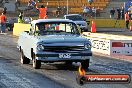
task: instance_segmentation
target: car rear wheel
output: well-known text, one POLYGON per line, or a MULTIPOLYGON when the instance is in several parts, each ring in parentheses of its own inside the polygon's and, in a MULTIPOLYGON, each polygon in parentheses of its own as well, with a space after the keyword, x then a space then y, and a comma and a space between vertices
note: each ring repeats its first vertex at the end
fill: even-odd
POLYGON ((41 61, 36 59, 35 57, 36 57, 34 54, 33 59, 33 68, 38 69, 40 69, 41 65, 41 61))
POLYGON ((83 86, 86 79, 85 77, 81 76, 77 76, 76 80, 78 84, 82 86, 82 84, 83 86))
POLYGON ((22 50, 21 51, 21 63, 24 64, 29 64, 30 63, 30 59, 25 56, 22 50))
POLYGON ((82 68, 85 70, 87 70, 89 66, 89 60, 83 60, 81 63, 82 68))

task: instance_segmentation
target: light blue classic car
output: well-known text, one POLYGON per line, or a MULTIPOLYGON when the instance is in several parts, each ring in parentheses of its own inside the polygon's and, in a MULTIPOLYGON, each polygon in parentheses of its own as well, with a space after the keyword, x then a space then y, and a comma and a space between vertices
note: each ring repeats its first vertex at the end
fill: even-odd
POLYGON ((81 62, 82 66, 82 68, 87 69, 89 66, 89 62, 90 58, 92 55, 91 48, 91 44, 89 40, 85 38, 80 35, 79 28, 73 21, 66 19, 38 19, 40 20, 35 20, 31 22, 31 24, 30 31, 25 31, 20 34, 18 41, 18 47, 21 53, 21 63, 24 64, 29 64, 31 59, 33 62, 33 66, 35 69, 39 69, 41 66, 41 62, 65 62, 69 65, 70 64, 72 64, 72 62, 81 62))

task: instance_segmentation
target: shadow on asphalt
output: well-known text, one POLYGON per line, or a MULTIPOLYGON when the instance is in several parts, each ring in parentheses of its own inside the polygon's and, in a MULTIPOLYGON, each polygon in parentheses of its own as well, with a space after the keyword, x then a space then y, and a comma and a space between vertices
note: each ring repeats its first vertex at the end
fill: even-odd
POLYGON ((42 65, 42 69, 49 70, 63 70, 76 71, 78 70, 78 66, 71 65, 67 65, 64 63, 60 63, 62 64, 50 64, 42 65))
MULTIPOLYGON (((78 71, 79 66, 71 65, 67 65, 64 63, 60 63, 62 64, 50 64, 42 65, 41 69, 50 70, 59 70, 72 71, 78 71)), ((86 71, 86 73, 98 73, 98 72, 92 69, 88 68, 86 71)))

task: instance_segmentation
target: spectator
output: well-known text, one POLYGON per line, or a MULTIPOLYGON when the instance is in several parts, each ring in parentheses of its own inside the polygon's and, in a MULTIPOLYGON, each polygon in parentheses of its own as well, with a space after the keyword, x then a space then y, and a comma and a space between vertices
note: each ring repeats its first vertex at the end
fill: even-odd
POLYGON ((96 17, 96 8, 94 6, 92 9, 92 16, 95 17, 96 17))
POLYGON ((115 11, 114 7, 111 11, 110 9, 110 18, 114 19, 115 11))
POLYGON ((88 14, 89 10, 86 6, 85 6, 83 10, 83 14, 84 18, 86 18, 88 14))
POLYGON ((26 23, 28 24, 31 23, 32 19, 30 16, 28 17, 24 17, 25 24, 26 23))
POLYGON ((16 0, 15 4, 17 8, 18 7, 20 6, 20 0, 16 0))
POLYGON ((6 15, 7 10, 6 6, 5 8, 4 6, 4 12, 6 15))
POLYGON ((29 0, 28 3, 28 9, 32 9, 36 6, 36 2, 33 0, 29 0))
POLYGON ((129 19, 130 20, 132 20, 132 16, 131 12, 128 11, 129 19))
POLYGON ((128 9, 128 11, 132 13, 132 7, 131 5, 128 9))
POLYGON ((92 19, 92 9, 93 8, 89 7, 89 15, 92 19))
POLYGON ((119 7, 117 10, 117 19, 120 19, 121 17, 121 9, 119 7))
POLYGON ((61 9, 62 10, 60 6, 57 7, 57 13, 56 11, 57 16, 55 17, 59 17, 61 13, 61 9))
POLYGON ((126 28, 129 29, 129 28, 128 25, 129 27, 129 22, 130 18, 128 12, 128 10, 125 14, 125 16, 126 28))
POLYGON ((7 21, 5 13, 3 11, 0 17, 1 30, 1 33, 5 33, 6 27, 6 19, 7 21))
POLYGON ((100 7, 98 7, 96 11, 96 15, 99 16, 100 16, 100 7))
POLYGON ((67 9, 64 5, 63 10, 63 15, 66 15, 67 9))
POLYGON ((45 8, 42 4, 41 7, 42 8, 38 8, 36 4, 36 9, 40 10, 39 11, 39 19, 46 19, 47 17, 47 5, 45 8))
POLYGON ((14 23, 14 21, 12 17, 9 19, 9 26, 8 24, 9 28, 8 31, 13 31, 14 23))
POLYGON ((132 7, 131 5, 128 9, 128 13, 131 21, 132 19, 132 7))
POLYGON ((23 12, 20 12, 19 16, 18 17, 18 23, 24 23, 23 12))
POLYGON ((122 7, 121 10, 121 18, 124 19, 124 7, 122 7))
POLYGON ((94 0, 88 0, 88 1, 90 4, 91 5, 93 1, 94 0))

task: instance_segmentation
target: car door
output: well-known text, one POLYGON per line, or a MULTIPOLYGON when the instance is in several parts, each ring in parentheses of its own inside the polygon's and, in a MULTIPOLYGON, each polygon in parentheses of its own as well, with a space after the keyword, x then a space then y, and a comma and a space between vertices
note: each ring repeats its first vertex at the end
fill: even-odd
POLYGON ((28 35, 25 40, 26 40, 26 48, 25 46, 26 50, 25 53, 26 51, 26 55, 30 60, 31 58, 31 49, 35 47, 32 46, 35 44, 35 36, 33 35, 28 35))
POLYGON ((30 37, 29 33, 24 32, 24 35, 23 35, 21 40, 22 44, 21 45, 23 46, 21 46, 25 56, 28 57, 29 57, 28 53, 29 47, 30 49, 30 44, 29 43, 30 37))

